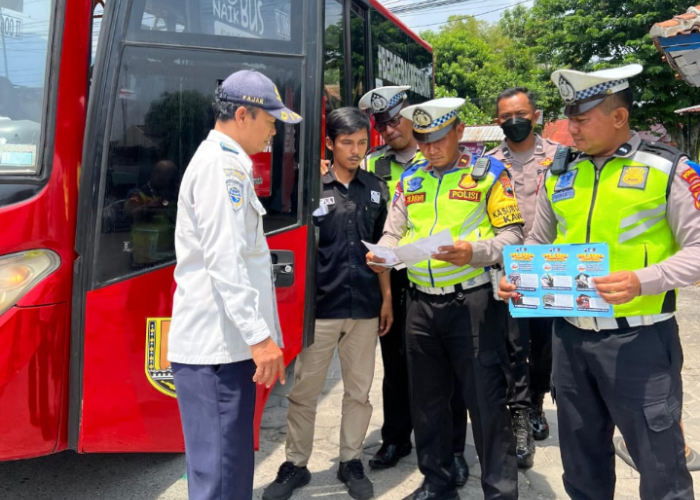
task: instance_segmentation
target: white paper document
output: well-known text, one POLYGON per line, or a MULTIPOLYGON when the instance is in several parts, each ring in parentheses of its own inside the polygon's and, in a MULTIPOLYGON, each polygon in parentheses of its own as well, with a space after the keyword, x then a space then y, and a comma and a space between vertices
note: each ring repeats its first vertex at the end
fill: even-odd
POLYGON ((430 259, 432 255, 440 253, 438 248, 442 246, 450 246, 454 245, 454 241, 449 230, 447 229, 438 233, 392 249, 392 248, 372 244, 363 241, 363 244, 378 257, 386 260, 386 264, 375 264, 386 267, 393 267, 400 269, 406 266, 410 266, 422 261, 430 259))

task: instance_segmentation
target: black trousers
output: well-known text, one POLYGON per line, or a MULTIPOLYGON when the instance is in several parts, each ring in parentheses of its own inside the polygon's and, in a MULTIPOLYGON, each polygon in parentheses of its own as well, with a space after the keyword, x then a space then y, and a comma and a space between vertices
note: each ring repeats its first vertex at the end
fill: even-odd
POLYGON ((512 396, 509 401, 509 407, 513 410, 520 410, 529 408, 534 397, 550 392, 552 363, 552 318, 523 318, 515 319, 509 316, 508 323, 508 350, 514 377, 515 388, 512 396))
POLYGON ((482 486, 485 498, 517 499, 517 466, 511 418, 506 405, 512 382, 506 345, 507 309, 505 303, 494 300, 490 284, 465 291, 441 296, 425 294, 412 289, 409 294, 406 332, 413 419, 419 468, 425 477, 424 488, 439 493, 453 489, 452 468, 453 409, 451 402, 457 376, 472 423, 476 448, 482 468, 482 486))
POLYGON ((566 491, 573 500, 613 500, 615 484, 615 456, 612 439, 615 425, 619 428, 640 475, 640 499, 645 500, 689 500, 694 498, 692 479, 687 469, 684 452, 684 439, 680 425, 683 398, 681 372, 683 356, 675 318, 654 325, 613 330, 593 331, 579 329, 559 318, 554 321, 553 356, 553 391, 557 402, 560 446, 564 470, 563 478, 566 491))
MULTIPOLYGON (((406 357, 405 338, 406 296, 409 283, 406 270, 397 271, 391 270, 391 281, 394 322, 389 333, 380 338, 380 343, 384 369, 384 376, 382 388, 383 398, 384 421, 381 431, 383 443, 398 445, 409 442, 413 428, 411 416, 409 387, 408 368, 406 357)), ((467 424, 466 409, 460 392, 456 391, 451 405, 453 412, 454 433, 453 438, 453 453, 463 453, 465 448, 467 424)))

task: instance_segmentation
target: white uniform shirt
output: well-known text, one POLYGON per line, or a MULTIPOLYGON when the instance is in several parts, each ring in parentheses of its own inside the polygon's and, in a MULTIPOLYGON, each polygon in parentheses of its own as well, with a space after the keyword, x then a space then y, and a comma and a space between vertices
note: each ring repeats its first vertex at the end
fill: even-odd
POLYGON ((174 297, 171 328, 169 333, 168 358, 171 362, 190 364, 223 364, 251 359, 250 346, 261 342, 270 336, 280 346, 281 340, 270 254, 264 234, 262 217, 266 211, 254 193, 252 177, 252 161, 237 143, 222 133, 212 130, 199 147, 185 172, 179 193, 175 240, 177 263, 174 274, 177 287, 174 297))

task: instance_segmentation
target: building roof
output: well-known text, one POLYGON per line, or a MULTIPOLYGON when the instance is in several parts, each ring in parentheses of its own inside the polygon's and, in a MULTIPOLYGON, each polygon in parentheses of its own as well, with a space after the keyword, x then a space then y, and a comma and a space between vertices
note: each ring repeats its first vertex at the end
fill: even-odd
POLYGON ((505 138, 502 129, 499 125, 482 125, 480 126, 469 126, 465 127, 461 141, 462 142, 500 142, 505 138))
POLYGON ((574 145, 573 139, 568 131, 568 119, 561 119, 553 122, 547 122, 544 126, 542 136, 545 138, 566 146, 570 147, 574 145))
POLYGON ((692 106, 675 110, 674 112, 678 114, 683 114, 700 113, 700 105, 694 105, 696 106, 692 106))
POLYGON ((685 82, 693 86, 700 86, 700 5, 689 8, 686 13, 674 16, 672 19, 654 24, 650 31, 650 35, 657 49, 664 54, 664 58, 677 73, 676 77, 680 79, 682 77, 685 82))
POLYGON ((700 5, 689 7, 685 14, 675 15, 672 19, 654 24, 651 29, 650 33, 651 39, 660 38, 668 38, 680 35, 686 35, 691 33, 700 31, 700 5))

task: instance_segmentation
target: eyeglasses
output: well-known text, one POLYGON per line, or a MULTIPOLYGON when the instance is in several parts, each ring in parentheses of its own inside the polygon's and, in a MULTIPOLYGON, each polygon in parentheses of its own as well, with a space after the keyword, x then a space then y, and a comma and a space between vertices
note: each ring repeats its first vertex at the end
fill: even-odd
POLYGON ((401 116, 396 116, 387 121, 380 123, 375 123, 374 126, 375 130, 381 133, 386 130, 388 126, 395 128, 399 125, 401 120, 401 116))

